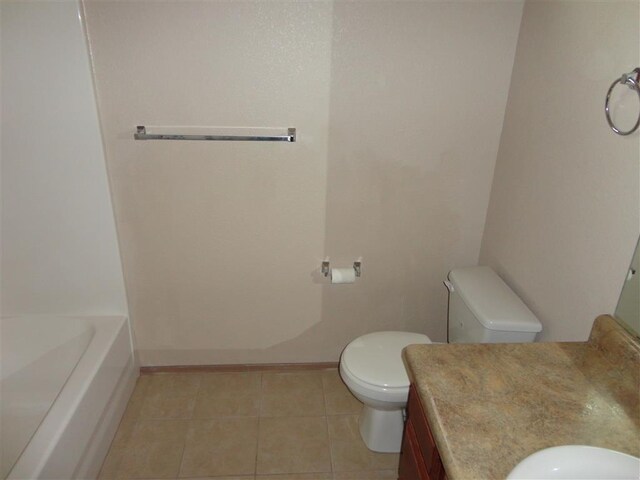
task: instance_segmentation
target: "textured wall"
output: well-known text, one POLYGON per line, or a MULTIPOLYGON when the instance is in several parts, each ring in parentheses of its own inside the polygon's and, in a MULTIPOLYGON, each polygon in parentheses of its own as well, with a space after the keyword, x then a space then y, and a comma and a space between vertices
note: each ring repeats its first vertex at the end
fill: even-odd
MULTIPOLYGON (((596 315, 614 311, 639 232, 640 200, 639 133, 624 137, 615 135, 606 124, 603 109, 606 91, 615 78, 639 65, 639 2, 563 2, 527 2, 525 6, 484 236, 480 262, 494 266, 543 322, 542 340, 585 340, 596 315)), ((616 89, 621 95, 613 104, 622 123, 638 113, 637 100, 628 89, 616 89)))
POLYGON ((451 268, 477 263, 521 15, 522 4, 515 2, 335 2, 328 160, 327 169, 326 252, 345 262, 362 254, 365 274, 355 289, 325 286, 323 301, 323 322, 332 326, 339 340, 332 348, 336 356, 346 341, 368 331, 401 329, 425 333, 435 340, 446 341, 447 291, 442 282, 451 268))
POLYGON ((142 364, 336 361, 342 348, 357 334, 383 328, 422 331, 439 340, 445 339, 447 295, 441 282, 450 268, 477 262, 522 9, 521 2, 178 2, 85 2, 101 115, 133 323, 142 364), (187 142, 135 142, 131 138, 135 125, 297 126, 300 140, 294 144, 187 142), (363 256, 363 276, 356 285, 328 286, 317 270, 325 254, 337 265, 346 265, 363 256))
POLYGON ((1 6, 1 112, 2 124, 1 167, 2 173, 1 228, 1 315, 40 314, 127 314, 125 291, 103 151, 86 41, 80 20, 78 2, 40 2, 2 1, 1 6))

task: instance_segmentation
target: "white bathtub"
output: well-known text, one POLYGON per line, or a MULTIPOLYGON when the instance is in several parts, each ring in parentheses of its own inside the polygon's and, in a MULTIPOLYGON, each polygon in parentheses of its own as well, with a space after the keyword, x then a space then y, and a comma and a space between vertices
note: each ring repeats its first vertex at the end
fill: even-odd
POLYGON ((95 478, 107 451, 134 385, 138 372, 132 351, 128 320, 123 317, 37 317, 4 317, 0 321, 0 421, 1 478, 16 479, 58 479, 95 478))

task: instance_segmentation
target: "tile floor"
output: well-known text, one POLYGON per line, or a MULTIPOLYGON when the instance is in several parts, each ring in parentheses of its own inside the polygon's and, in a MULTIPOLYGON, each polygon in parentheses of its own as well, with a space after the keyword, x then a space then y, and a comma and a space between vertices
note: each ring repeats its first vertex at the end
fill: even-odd
POLYGON ((349 392, 334 368, 320 371, 285 372, 197 373, 144 375, 140 377, 100 473, 99 480, 159 479, 266 480, 375 480, 397 478, 398 455, 373 453, 367 449, 360 438, 357 420, 362 405, 349 392))

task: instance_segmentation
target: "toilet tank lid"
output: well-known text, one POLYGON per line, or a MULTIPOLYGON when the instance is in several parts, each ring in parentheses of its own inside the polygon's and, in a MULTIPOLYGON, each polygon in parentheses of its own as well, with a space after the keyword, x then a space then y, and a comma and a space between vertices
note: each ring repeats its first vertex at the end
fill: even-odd
POLYGON ((461 297, 467 306, 484 327, 491 330, 521 332, 540 332, 543 328, 538 319, 522 301, 490 267, 481 266, 452 269, 448 276, 455 290, 461 297))

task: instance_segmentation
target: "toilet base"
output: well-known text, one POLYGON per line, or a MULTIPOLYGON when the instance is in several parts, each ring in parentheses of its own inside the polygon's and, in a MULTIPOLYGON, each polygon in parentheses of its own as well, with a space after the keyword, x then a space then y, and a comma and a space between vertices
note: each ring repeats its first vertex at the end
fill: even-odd
POLYGON ((359 420, 359 428, 363 441, 370 450, 383 453, 399 453, 401 449, 402 438, 404 426, 404 422, 403 409, 391 410, 378 410, 365 405, 361 413, 359 420))

